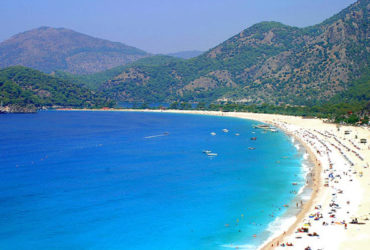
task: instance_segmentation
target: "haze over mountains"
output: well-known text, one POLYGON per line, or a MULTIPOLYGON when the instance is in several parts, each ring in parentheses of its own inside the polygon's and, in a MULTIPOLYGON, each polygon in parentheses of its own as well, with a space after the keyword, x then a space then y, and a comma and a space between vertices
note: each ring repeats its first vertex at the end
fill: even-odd
POLYGON ((72 73, 83 74, 101 71, 117 66, 129 63, 141 58, 149 56, 150 54, 138 49, 121 43, 108 41, 83 34, 68 29, 62 28, 42 27, 18 34, 1 43, 0 44, 0 67, 4 67, 16 65, 20 65, 29 67, 43 71, 48 73, 56 70, 60 70, 72 73))
POLYGON ((204 51, 193 50, 189 51, 182 51, 174 53, 170 53, 166 55, 180 58, 184 59, 188 59, 199 56, 200 55, 203 53, 204 53, 204 51))
MULTIPOLYGON (((305 28, 296 28, 276 22, 261 22, 248 28, 212 49, 191 59, 181 59, 176 57, 191 57, 189 52, 177 54, 175 57, 159 55, 154 56, 133 47, 88 36, 69 30, 44 27, 19 34, 0 44, 0 67, 20 64, 49 73, 53 71, 53 76, 78 85, 83 85, 102 93, 109 100, 153 103, 179 101, 204 102, 231 101, 236 102, 305 105, 323 103, 334 97, 338 99, 344 92, 359 93, 358 86, 365 90, 365 97, 369 91, 369 47, 368 43, 369 29, 369 14, 370 5, 368 0, 360 0, 320 24, 305 28)), ((13 68, 11 72, 15 75, 18 68, 13 68)))

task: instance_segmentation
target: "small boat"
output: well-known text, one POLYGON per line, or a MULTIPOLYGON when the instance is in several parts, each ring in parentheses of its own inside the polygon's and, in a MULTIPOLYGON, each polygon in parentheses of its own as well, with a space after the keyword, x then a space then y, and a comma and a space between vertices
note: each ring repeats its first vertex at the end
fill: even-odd
POLYGON ((215 153, 207 153, 207 156, 217 156, 219 154, 215 153))
POLYGON ((228 133, 230 131, 227 129, 222 129, 223 132, 228 133))
POLYGON ((209 133, 213 136, 215 136, 217 134, 214 132, 209 133))
POLYGON ((255 148, 253 147, 248 147, 249 150, 255 150, 255 148))
POLYGON ((203 150, 203 153, 208 154, 212 152, 209 150, 203 150))
POLYGON ((260 129, 265 130, 263 132, 269 131, 274 132, 278 132, 276 128, 272 126, 263 124, 259 124, 261 125, 253 125, 253 128, 258 129, 260 129))
POLYGON ((253 125, 253 128, 264 129, 270 129, 270 126, 268 125, 262 124, 258 124, 260 125, 253 125))
POLYGON ((299 185, 295 182, 293 182, 292 185, 299 185))
POLYGON ((257 137, 251 137, 250 140, 257 140, 257 137))
POLYGON ((235 133, 235 136, 239 136, 240 134, 239 133, 235 133))

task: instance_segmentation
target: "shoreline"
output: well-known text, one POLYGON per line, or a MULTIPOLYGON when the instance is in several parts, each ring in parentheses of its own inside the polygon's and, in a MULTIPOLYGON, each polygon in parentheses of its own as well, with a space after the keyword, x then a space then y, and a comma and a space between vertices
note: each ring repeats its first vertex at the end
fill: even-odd
POLYGON ((276 236, 275 237, 271 237, 264 242, 258 249, 263 250, 272 249, 277 246, 275 244, 278 242, 283 242, 285 236, 294 232, 294 230, 309 212, 313 205, 315 200, 319 196, 320 186, 320 178, 313 178, 319 176, 322 170, 320 161, 316 157, 309 146, 302 140, 297 136, 293 134, 281 127, 272 123, 268 124, 279 127, 284 133, 293 138, 297 140, 305 149, 309 156, 309 160, 312 162, 313 166, 312 170, 307 173, 312 175, 311 183, 307 183, 308 177, 305 178, 306 183, 304 189, 308 188, 312 189, 310 197, 303 205, 300 210, 295 216, 296 217, 294 223, 292 224, 285 230, 276 236))
MULTIPOLYGON (((304 119, 300 117, 272 114, 243 113, 239 112, 204 111, 184 110, 143 110, 119 109, 117 110, 71 110, 76 111, 150 112, 209 115, 231 117, 253 120, 279 127, 284 133, 298 141, 305 149, 314 165, 312 169, 312 191, 308 199, 297 214, 293 224, 280 229, 277 237, 273 231, 271 236, 257 248, 260 249, 280 249, 280 247, 289 247, 286 243, 293 244, 291 249, 302 248, 313 245, 317 248, 338 249, 366 249, 370 241, 370 224, 367 217, 360 217, 361 213, 370 218, 370 185, 363 176, 370 177, 367 169, 370 161, 370 145, 363 146, 353 141, 357 137, 370 139, 370 128, 347 126, 340 126, 353 132, 351 136, 346 136, 337 124, 324 123, 321 119, 304 119), (308 234, 296 234, 300 225, 305 225, 309 224, 311 235, 313 230, 319 232, 320 237, 313 237, 308 234), (348 225, 350 218, 365 218, 361 233, 357 225, 348 225), (332 204, 340 202, 341 206, 334 213, 330 211, 332 204), (336 174, 332 179, 326 178, 327 173, 336 174), (321 215, 313 221, 311 214, 321 215), (366 156, 360 162, 357 158, 362 158, 358 152, 366 156), (351 193, 355 192, 361 194, 354 197, 351 193), (325 221, 332 220, 330 225, 325 221), (339 217, 345 218, 342 222, 339 217), (343 210, 348 210, 346 214, 343 210)), ((304 188, 310 187, 306 182, 304 188)), ((309 178, 307 174, 305 181, 309 178)))

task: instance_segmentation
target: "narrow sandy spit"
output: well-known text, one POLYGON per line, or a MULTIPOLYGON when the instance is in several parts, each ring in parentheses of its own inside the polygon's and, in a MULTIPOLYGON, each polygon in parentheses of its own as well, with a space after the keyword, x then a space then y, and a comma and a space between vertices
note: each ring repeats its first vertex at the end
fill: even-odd
MULTIPOLYGON (((208 111, 152 110, 143 110, 153 112, 162 112, 183 113, 243 118, 267 123, 279 128, 289 135, 300 141, 305 148, 315 166, 311 171, 312 175, 312 193, 310 198, 302 205, 294 223, 288 227, 281 229, 280 235, 268 240, 261 249, 343 249, 369 249, 370 243, 370 144, 370 129, 363 127, 343 126, 327 123, 319 119, 305 119, 301 117, 265 114, 208 111), (360 139, 366 139, 368 143, 360 143, 360 139)), ((131 111, 140 112, 140 110, 124 110, 115 110, 116 111, 131 111)))

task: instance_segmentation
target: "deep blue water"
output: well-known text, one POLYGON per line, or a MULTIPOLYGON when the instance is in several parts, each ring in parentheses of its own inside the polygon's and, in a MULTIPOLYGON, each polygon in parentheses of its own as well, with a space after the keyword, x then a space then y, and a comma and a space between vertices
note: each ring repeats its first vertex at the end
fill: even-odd
POLYGON ((233 118, 195 115, 147 113, 105 112, 48 112, 29 115, 0 115, 0 249, 224 249, 227 244, 256 246, 266 239, 266 227, 275 219, 269 214, 280 215, 285 211, 282 206, 293 199, 291 182, 302 181, 301 156, 284 133, 267 133, 251 128, 256 122, 233 118), (201 152, 206 149, 219 153, 217 157, 211 158, 201 152), (158 135, 165 132, 169 135, 146 139, 147 136, 158 135), (229 129, 229 133, 222 132, 223 127, 229 129), (249 140, 256 135, 257 141, 249 140), (209 135, 213 130, 217 136, 209 135), (254 146, 256 150, 247 150, 254 146))

